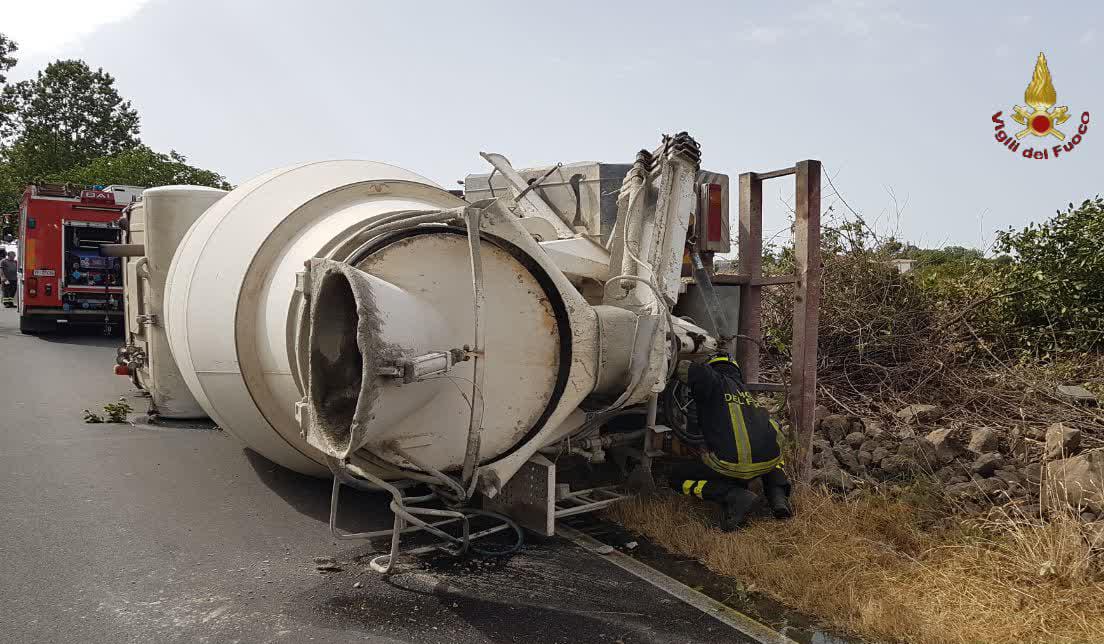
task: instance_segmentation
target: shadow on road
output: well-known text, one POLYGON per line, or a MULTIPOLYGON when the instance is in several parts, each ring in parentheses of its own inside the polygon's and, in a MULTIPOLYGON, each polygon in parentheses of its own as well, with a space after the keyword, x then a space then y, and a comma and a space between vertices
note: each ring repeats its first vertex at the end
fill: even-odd
POLYGON ((25 336, 52 343, 113 348, 121 347, 124 343, 122 335, 105 336, 101 327, 91 326, 89 327, 72 327, 54 332, 25 336))
MULTIPOLYGON (((249 463, 263 483, 282 498, 297 511, 325 524, 329 522, 331 489, 332 483, 330 479, 320 479, 298 473, 276 464, 246 447, 243 451, 249 463)), ((346 487, 342 489, 339 507, 339 526, 343 531, 354 532, 377 530, 391 527, 392 515, 388 507, 389 497, 383 494, 367 493, 346 487)))

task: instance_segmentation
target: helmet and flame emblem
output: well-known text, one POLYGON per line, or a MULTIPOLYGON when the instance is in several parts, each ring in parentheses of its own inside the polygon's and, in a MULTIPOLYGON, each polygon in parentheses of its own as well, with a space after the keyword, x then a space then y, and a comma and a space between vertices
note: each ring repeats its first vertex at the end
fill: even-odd
POLYGON ((1024 99, 1029 107, 1014 106, 1011 117, 1026 128, 1015 134, 1015 139, 1021 139, 1029 134, 1039 137, 1053 135, 1059 140, 1065 140, 1065 135, 1055 128, 1069 119, 1068 106, 1053 107, 1056 102, 1056 93, 1044 54, 1039 53, 1032 78, 1024 93, 1024 99))

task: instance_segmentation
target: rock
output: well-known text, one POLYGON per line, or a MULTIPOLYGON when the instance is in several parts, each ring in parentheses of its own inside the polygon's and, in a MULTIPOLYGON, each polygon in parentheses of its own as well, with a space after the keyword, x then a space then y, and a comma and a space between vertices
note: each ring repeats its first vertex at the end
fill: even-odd
POLYGON ((943 489, 947 495, 952 498, 987 499, 992 501, 1004 491, 1005 487, 1004 483, 998 479, 977 479, 969 481, 956 483, 947 486, 943 489))
POLYGON ((1010 485, 1014 484, 1022 486, 1024 482, 1023 478, 1013 470, 1009 470, 1006 468, 1001 468, 994 472, 992 475, 1002 480, 1007 484, 1010 485))
POLYGON ((881 461, 880 466, 881 470, 886 474, 892 477, 902 477, 910 475, 917 471, 919 467, 914 459, 900 455, 891 455, 886 457, 881 461))
POLYGON ((822 439, 814 439, 812 443, 813 450, 814 454, 825 451, 831 451, 832 447, 830 442, 826 440, 822 439))
POLYGON ((936 422, 943 417, 944 413, 943 408, 937 405, 923 404, 912 404, 903 408, 896 413, 896 417, 907 424, 928 424, 936 422))
POLYGON ((935 455, 938 461, 945 463, 953 460, 964 453, 963 446, 956 436, 955 430, 951 428, 944 428, 931 431, 925 438, 934 450, 935 455))
POLYGON ((975 460, 971 466, 971 471, 986 477, 992 476, 1003 463, 1003 458, 1001 454, 997 452, 991 452, 981 455, 975 460))
POLYGON ((875 449, 876 449, 882 445, 881 441, 874 439, 870 439, 868 438, 861 443, 857 449, 868 452, 873 453, 875 449))
POLYGON ((939 464, 935 449, 931 442, 924 438, 904 439, 898 446, 897 454, 915 461, 919 465, 927 469, 932 469, 939 464))
POLYGON ((866 439, 865 434, 860 432, 853 432, 846 435, 844 439, 849 446, 855 449, 859 449, 866 439))
POLYGON ((824 470, 839 469, 840 465, 831 448, 813 454, 812 463, 814 469, 822 469, 824 470))
POLYGON ((831 443, 835 444, 843 441, 844 437, 850 433, 850 421, 849 417, 839 414, 831 414, 822 419, 820 426, 821 434, 825 436, 831 443))
POLYGON ((970 482, 970 478, 962 474, 958 474, 950 478, 947 482, 948 485, 952 485, 970 482))
POLYGON ((978 454, 998 451, 999 445, 999 436, 997 432, 990 428, 979 428, 972 431, 970 440, 968 446, 969 451, 978 454))
POLYGON ((949 484, 958 475, 958 471, 954 468, 949 466, 944 466, 934 473, 935 478, 939 481, 945 484, 949 484))
POLYGON ((860 450, 857 454, 857 459, 859 463, 862 467, 864 469, 871 466, 873 461, 872 453, 864 450, 860 450))
POLYGON ((1098 402, 1094 394, 1083 386, 1077 385, 1061 385, 1056 388, 1056 393, 1060 396, 1074 403, 1089 406, 1096 406, 1098 402))
POLYGON ((358 589, 363 587, 363 583, 359 581, 358 581, 353 584, 354 589, 355 588, 358 589))
POLYGON ((333 557, 321 556, 312 558, 317 571, 324 573, 329 572, 337 572, 343 569, 338 565, 333 557))
POLYGON ((1047 459, 1056 459, 1065 458, 1076 454, 1080 446, 1081 433, 1078 429, 1066 426, 1062 423, 1056 423, 1047 428, 1045 435, 1045 450, 1047 459))
POLYGON ((965 482, 955 483, 945 487, 944 491, 947 496, 953 498, 968 498, 977 494, 978 490, 977 486, 972 482, 965 482))
POLYGON ((830 414, 830 411, 827 406, 821 404, 815 406, 813 415, 814 419, 814 426, 819 424, 822 420, 830 414))
POLYGON ((988 478, 973 482, 981 494, 989 498, 993 498, 1006 489, 1006 484, 999 479, 993 478, 988 478))
POLYGON ((869 437, 875 439, 882 437, 885 432, 882 422, 880 420, 873 418, 863 418, 862 422, 865 428, 865 434, 869 437))
POLYGON ((872 459, 872 463, 877 464, 881 463, 885 458, 891 454, 890 450, 883 446, 879 446, 871 452, 872 459))
POLYGON ((1032 427, 1024 429, 1024 437, 1037 441, 1043 441, 1045 438, 1045 430, 1041 429, 1037 427, 1032 427))
POLYGON ((1040 519, 1042 511, 1041 506, 1037 503, 1028 503, 1018 506, 1016 509, 1017 514, 1025 518, 1032 519, 1040 519))
POLYGON ((1038 486, 1042 479, 1041 465, 1037 464, 1032 464, 1025 467, 1021 472, 1021 474, 1028 485, 1034 486, 1038 486))
POLYGON ((1096 514, 1088 511, 1080 512, 1080 519, 1086 523, 1090 523, 1096 521, 1096 514))
POLYGON ((854 487, 854 483, 847 474, 838 468, 814 469, 810 478, 810 484, 818 486, 823 486, 831 490, 841 492, 850 492, 854 487))
POLYGON ((1092 549, 1104 549, 1104 521, 1096 521, 1082 525, 1082 530, 1086 540, 1092 549))
POLYGON ((837 445, 834 449, 834 454, 839 463, 848 471, 854 473, 859 473, 862 469, 859 463, 855 451, 846 445, 837 445))
POLYGON ((1051 461, 1045 467, 1045 490, 1044 499, 1064 501, 1073 507, 1098 513, 1104 511, 1104 448, 1097 448, 1072 457, 1051 461))

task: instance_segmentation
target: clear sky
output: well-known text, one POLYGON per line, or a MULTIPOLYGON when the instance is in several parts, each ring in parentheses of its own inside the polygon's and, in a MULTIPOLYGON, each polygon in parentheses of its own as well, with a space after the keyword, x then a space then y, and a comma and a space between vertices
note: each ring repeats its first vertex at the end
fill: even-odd
MULTIPOLYGON (((198 165, 221 171, 236 183, 275 166, 321 158, 368 158, 401 165, 449 186, 468 172, 487 171, 478 151, 502 152, 519 167, 580 160, 628 162, 638 148, 654 146, 661 132, 690 131, 703 146, 703 166, 730 174, 783 167, 803 158, 820 158, 849 205, 922 246, 989 244, 994 230, 1049 218, 1058 208, 1104 191, 1104 3, 823 1, 810 3, 605 1, 509 2, 378 2, 343 0, 36 0, 4 0, 0 29, 21 43, 21 61, 10 77, 24 79, 53 59, 79 57, 116 75, 119 90, 141 111, 143 140, 157 150, 177 149, 198 165), (1075 116, 1062 128, 1072 137, 1080 112, 1089 111, 1092 120, 1080 146, 1056 160, 1026 160, 994 142, 991 115, 1021 104, 1039 51, 1046 53, 1058 98, 1075 116)), ((769 230, 783 229, 793 183, 775 179, 765 190, 769 230)))

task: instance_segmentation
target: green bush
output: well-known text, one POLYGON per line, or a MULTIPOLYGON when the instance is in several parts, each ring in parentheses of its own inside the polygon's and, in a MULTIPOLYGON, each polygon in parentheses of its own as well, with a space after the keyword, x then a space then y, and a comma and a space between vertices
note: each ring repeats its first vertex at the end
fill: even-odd
POLYGON ((1015 260, 1000 266, 1003 295, 996 302, 1015 343, 1039 357, 1058 353, 1077 352, 1097 352, 1101 350, 1101 335, 1104 331, 1104 201, 1099 196, 1076 207, 1071 203, 1066 211, 1041 224, 1032 224, 1020 231, 1008 230, 998 234, 996 251, 1012 255, 1015 260))

